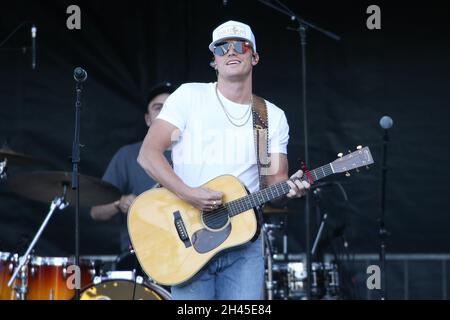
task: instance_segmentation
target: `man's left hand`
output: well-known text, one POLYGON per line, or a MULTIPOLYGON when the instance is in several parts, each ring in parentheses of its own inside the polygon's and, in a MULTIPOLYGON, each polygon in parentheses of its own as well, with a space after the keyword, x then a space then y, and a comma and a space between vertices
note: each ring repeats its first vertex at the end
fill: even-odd
POLYGON ((303 171, 299 170, 291 176, 289 180, 287 182, 290 187, 291 188, 289 192, 286 196, 289 198, 299 198, 305 195, 310 187, 310 184, 306 181, 300 180, 303 175, 303 171))

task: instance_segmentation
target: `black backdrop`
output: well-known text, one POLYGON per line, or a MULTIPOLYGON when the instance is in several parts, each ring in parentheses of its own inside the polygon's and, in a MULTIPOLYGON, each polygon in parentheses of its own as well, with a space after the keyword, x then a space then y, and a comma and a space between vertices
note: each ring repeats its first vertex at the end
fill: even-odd
MULTIPOLYGON (((207 48, 214 27, 230 18, 251 24, 262 60, 255 70, 254 91, 285 110, 291 128, 289 154, 291 172, 296 168, 303 153, 303 120, 301 114, 300 48, 298 34, 285 28, 296 26, 289 19, 256 1, 229 1, 225 8, 222 1, 181 0, 171 1, 116 1, 5 1, 1 3, 0 39, 4 39, 17 25, 26 20, 34 22, 38 28, 37 70, 32 71, 30 64, 29 27, 21 28, 0 50, 0 141, 8 140, 14 150, 52 161, 55 170, 71 170, 70 157, 74 125, 74 67, 83 66, 89 75, 85 85, 81 126, 82 156, 81 173, 100 177, 114 152, 122 145, 142 139, 144 134, 143 105, 146 91, 158 81, 169 80, 176 84, 193 81, 214 82, 215 75, 209 64, 211 55, 207 48), (81 30, 67 30, 66 7, 77 3, 81 9, 81 30)), ((349 197, 347 204, 337 187, 323 187, 321 208, 330 214, 324 239, 338 247, 345 236, 351 252, 377 252, 380 189, 381 131, 378 124, 380 117, 388 113, 395 121, 390 133, 386 225, 392 234, 388 239, 388 252, 450 253, 450 210, 448 197, 449 157, 447 121, 449 117, 448 98, 449 43, 447 22, 449 11, 436 1, 426 6, 417 6, 405 1, 395 1, 396 5, 378 2, 382 12, 382 30, 366 29, 366 8, 371 3, 363 1, 304 1, 284 0, 287 5, 306 18, 342 36, 342 41, 337 43, 312 30, 308 30, 308 97, 311 167, 321 165, 334 159, 339 151, 346 152, 359 144, 369 145, 377 163, 371 169, 349 177, 336 176, 328 180, 341 182, 349 197)), ((23 252, 45 216, 49 205, 18 197, 2 182, 0 193, 0 251, 23 252)), ((74 210, 70 208, 55 214, 36 248, 40 255, 65 255, 74 253, 74 210)), ((94 222, 83 209, 81 223, 81 250, 83 254, 115 254, 118 247, 118 221, 94 222)), ((294 212, 288 216, 290 252, 303 252, 304 224, 303 200, 296 200, 290 204, 294 212)), ((41 170, 34 167, 9 167, 9 177, 28 170, 41 170)))

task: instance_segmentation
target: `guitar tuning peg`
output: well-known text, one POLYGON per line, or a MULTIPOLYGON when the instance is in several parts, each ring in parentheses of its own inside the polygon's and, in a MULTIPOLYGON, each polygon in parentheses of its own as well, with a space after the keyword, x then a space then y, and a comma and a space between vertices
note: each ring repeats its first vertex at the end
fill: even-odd
POLYGON ((362 145, 358 145, 356 148, 357 150, 361 150, 362 149, 362 145))
POLYGON ((343 153, 341 152, 336 155, 340 158, 344 157, 343 156, 343 153))
POLYGON ((352 175, 347 171, 345 174, 346 177, 350 177, 352 175))
POLYGON ((361 171, 357 168, 356 167, 356 172, 359 173, 361 171))
POLYGON ((348 150, 348 153, 351 154, 352 153, 351 150, 348 150))
POLYGON ((366 166, 366 170, 369 170, 371 168, 368 166, 366 166))

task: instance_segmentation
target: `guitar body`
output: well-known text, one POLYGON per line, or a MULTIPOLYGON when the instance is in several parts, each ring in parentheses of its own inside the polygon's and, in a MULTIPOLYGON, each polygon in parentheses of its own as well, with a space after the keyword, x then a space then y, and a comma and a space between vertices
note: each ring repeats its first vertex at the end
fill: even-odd
MULTIPOLYGON (((145 192, 137 197, 130 208, 128 215, 128 229, 131 241, 137 257, 144 271, 156 282, 165 285, 174 285, 183 283, 192 277, 217 254, 224 249, 244 244, 252 239, 257 229, 257 223, 254 210, 248 210, 230 218, 228 223, 219 229, 206 227, 200 211, 182 200, 165 188, 157 188, 145 192)), ((202 187, 222 192, 224 196, 222 200, 226 208, 226 203, 243 197, 247 195, 247 191, 238 179, 230 175, 222 175, 206 183, 202 187)))

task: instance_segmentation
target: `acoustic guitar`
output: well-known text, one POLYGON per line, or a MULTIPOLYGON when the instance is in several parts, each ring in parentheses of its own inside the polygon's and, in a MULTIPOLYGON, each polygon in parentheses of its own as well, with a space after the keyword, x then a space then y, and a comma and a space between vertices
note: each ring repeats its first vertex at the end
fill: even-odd
MULTIPOLYGON (((245 244, 251 240, 257 231, 257 223, 254 208, 288 193, 290 188, 286 181, 273 185, 249 195, 244 185, 236 177, 229 175, 222 175, 206 183, 201 187, 223 192, 222 205, 213 211, 203 212, 177 197, 174 193, 164 188, 151 189, 139 195, 130 207, 128 215, 128 232, 137 257, 144 271, 156 282, 165 285, 174 285, 183 283, 191 278, 216 255, 225 249, 245 244)), ((344 172, 372 164, 373 160, 368 147, 360 148, 356 151, 341 157, 330 163, 305 173, 302 178, 312 183, 333 174, 344 172)))

